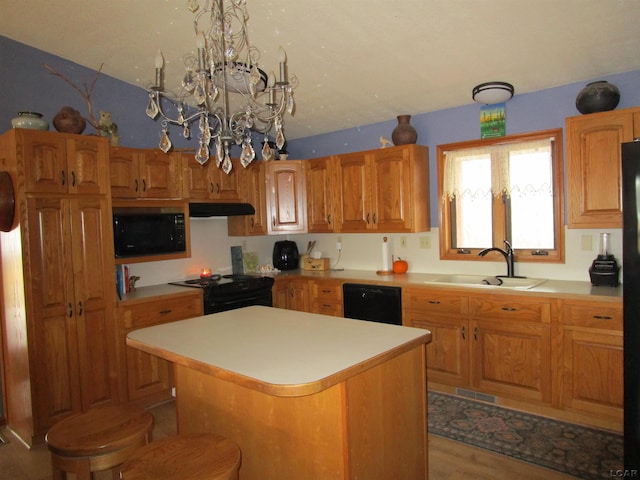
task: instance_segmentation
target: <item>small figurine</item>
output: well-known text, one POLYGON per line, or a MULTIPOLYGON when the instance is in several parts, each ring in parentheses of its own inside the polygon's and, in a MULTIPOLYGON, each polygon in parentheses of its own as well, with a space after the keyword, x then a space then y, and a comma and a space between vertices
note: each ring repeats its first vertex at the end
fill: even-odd
POLYGON ((119 142, 118 128, 117 124, 113 122, 111 116, 110 112, 106 112, 101 110, 100 113, 100 118, 98 122, 98 131, 99 135, 105 137, 109 138, 112 146, 118 146, 119 142))
POLYGON ((136 286, 135 283, 141 278, 138 276, 131 276, 129 279, 129 291, 134 291, 136 290, 136 286))
POLYGON ((387 139, 382 136, 381 135, 379 139, 381 146, 381 148, 385 148, 389 146, 391 146, 394 144, 389 140, 387 139))

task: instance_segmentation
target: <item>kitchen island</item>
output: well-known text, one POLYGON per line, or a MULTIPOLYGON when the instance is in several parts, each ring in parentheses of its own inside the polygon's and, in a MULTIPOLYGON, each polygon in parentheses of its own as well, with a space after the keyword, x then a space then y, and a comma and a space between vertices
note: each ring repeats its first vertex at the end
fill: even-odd
POLYGON ((258 306, 253 306, 132 331, 126 344, 175 363, 178 433, 209 431, 224 435, 239 444, 242 454, 240 478, 244 480, 363 479, 427 478, 427 416, 425 348, 431 333, 425 330, 258 306))

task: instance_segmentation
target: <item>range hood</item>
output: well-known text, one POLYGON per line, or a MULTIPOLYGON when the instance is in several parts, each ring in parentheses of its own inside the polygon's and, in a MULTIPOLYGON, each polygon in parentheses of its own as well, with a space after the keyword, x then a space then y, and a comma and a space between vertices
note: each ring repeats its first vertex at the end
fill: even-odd
POLYGON ((244 215, 251 215, 255 214, 255 209, 251 204, 245 203, 210 203, 203 202, 199 203, 189 203, 189 217, 222 217, 244 215))

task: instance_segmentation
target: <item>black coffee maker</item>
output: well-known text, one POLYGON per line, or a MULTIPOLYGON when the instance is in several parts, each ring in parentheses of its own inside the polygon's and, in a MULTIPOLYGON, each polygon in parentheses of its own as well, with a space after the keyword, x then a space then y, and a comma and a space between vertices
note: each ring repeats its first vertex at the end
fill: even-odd
POLYGON ((619 272, 620 268, 616 261, 615 257, 609 252, 609 233, 600 233, 600 251, 589 270, 590 277, 592 285, 597 286, 609 286, 616 287, 619 283, 619 272))
POLYGON ((275 242, 273 252, 273 266, 280 270, 294 270, 298 268, 299 264, 299 252, 296 243, 293 241, 284 240, 275 242))

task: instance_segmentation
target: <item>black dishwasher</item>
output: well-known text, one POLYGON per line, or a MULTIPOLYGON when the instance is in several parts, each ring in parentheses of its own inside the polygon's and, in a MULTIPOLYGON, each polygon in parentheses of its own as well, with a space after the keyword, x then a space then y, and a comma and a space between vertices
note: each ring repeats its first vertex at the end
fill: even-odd
POLYGON ((394 287, 345 283, 343 286, 343 309, 345 318, 350 318, 398 325, 402 325, 401 300, 401 287, 394 287))

